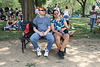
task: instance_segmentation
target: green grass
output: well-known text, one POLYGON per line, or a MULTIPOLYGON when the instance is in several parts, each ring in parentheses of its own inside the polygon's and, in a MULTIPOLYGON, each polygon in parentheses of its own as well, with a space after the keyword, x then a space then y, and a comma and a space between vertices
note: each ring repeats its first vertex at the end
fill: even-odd
POLYGON ((75 29, 76 30, 72 30, 74 33, 74 37, 71 38, 100 38, 100 33, 97 33, 99 28, 100 27, 94 26, 94 32, 95 30, 96 34, 90 32, 90 25, 88 25, 88 23, 90 19, 91 18, 70 18, 70 22, 75 29))
MULTIPOLYGON (((90 25, 89 27, 88 23, 90 19, 88 18, 79 18, 75 17, 77 18, 70 18, 70 22, 75 29, 71 31, 75 32, 74 33, 74 37, 71 37, 71 39, 78 38, 76 39, 83 38, 88 38, 88 37, 93 39, 93 38, 97 39, 100 38, 100 33, 98 34, 97 35, 98 29, 97 25, 96 27, 95 25, 94 30, 96 33, 97 34, 91 33, 89 29, 90 29, 90 25)), ((2 31, 0 28, 0 40, 7 40, 12 39, 10 40, 14 39, 12 40, 17 39, 18 39, 22 36, 23 32, 24 31, 2 31)), ((6 26, 6 22, 0 22, 0 27, 2 27, 6 26)))
MULTIPOLYGON (((6 30, 8 31, 2 31, 0 28, 0 41, 3 40, 9 40, 18 39, 22 36, 23 32, 24 31, 12 31, 6 30)), ((5 22, 1 22, 0 20, 0 27, 5 27, 6 25, 6 20, 5 22)))

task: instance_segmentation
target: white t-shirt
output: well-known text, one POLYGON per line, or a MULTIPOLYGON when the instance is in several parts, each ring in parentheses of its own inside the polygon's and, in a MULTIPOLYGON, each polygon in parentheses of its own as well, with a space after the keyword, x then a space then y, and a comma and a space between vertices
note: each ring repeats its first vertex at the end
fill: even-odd
POLYGON ((69 13, 68 10, 65 10, 64 13, 64 15, 68 15, 69 17, 69 13))
MULTIPOLYGON (((94 14, 89 17, 91 18, 96 18, 96 14, 94 14)), ((90 12, 96 12, 97 10, 92 11, 94 10, 90 10, 90 12)))

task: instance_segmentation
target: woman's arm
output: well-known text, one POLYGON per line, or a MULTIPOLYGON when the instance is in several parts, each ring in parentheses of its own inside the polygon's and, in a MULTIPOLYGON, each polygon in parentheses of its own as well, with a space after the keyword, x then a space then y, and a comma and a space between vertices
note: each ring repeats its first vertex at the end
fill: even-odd
POLYGON ((68 27, 68 30, 73 30, 72 29, 72 24, 70 24, 70 29, 68 27))
POLYGON ((6 26, 8 26, 8 21, 9 21, 8 19, 6 26))
POLYGON ((51 23, 51 28, 52 32, 56 33, 60 36, 62 36, 62 34, 54 29, 54 25, 55 24, 51 23))
POLYGON ((65 27, 60 29, 60 32, 62 32, 66 29, 68 29, 67 22, 65 21, 63 22, 65 27))
POLYGON ((15 22, 14 21, 13 19, 12 23, 13 22, 10 26, 13 26, 15 22))

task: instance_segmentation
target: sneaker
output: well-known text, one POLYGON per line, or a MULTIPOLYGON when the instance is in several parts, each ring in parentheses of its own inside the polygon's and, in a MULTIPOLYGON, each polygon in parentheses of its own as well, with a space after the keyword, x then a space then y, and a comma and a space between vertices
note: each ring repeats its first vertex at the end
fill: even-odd
POLYGON ((49 51, 46 47, 44 55, 46 57, 48 57, 49 51))
POLYGON ((42 55, 41 50, 40 48, 37 48, 37 56, 40 57, 42 55))
POLYGON ((60 57, 58 58, 64 59, 64 52, 62 51, 60 51, 56 54, 60 57))

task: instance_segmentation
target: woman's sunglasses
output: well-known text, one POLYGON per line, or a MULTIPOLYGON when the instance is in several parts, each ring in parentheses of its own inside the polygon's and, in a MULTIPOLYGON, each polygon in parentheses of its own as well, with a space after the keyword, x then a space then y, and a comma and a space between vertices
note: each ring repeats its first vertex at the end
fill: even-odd
POLYGON ((53 14, 56 15, 58 15, 58 13, 53 14))

